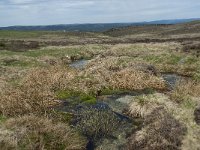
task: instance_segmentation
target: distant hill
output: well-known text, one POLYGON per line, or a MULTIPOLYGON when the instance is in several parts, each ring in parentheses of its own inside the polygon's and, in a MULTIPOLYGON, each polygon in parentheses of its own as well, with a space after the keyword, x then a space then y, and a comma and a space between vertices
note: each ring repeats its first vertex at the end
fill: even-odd
POLYGON ((165 37, 173 35, 183 35, 183 36, 187 35, 192 36, 192 34, 195 35, 200 34, 200 20, 198 20, 194 21, 181 23, 171 24, 148 24, 137 26, 133 26, 118 28, 108 30, 103 33, 105 34, 114 37, 130 36, 151 37, 157 38, 160 37, 165 37))
POLYGON ((200 20, 200 18, 197 18, 193 19, 184 19, 166 20, 162 20, 147 22, 129 23, 110 23, 84 24, 70 24, 56 25, 38 26, 14 26, 4 27, 0 27, 0 30, 10 30, 27 31, 71 31, 90 32, 101 32, 109 30, 113 28, 118 28, 132 26, 146 25, 165 24, 172 24, 183 23, 192 21, 196 20, 200 20))

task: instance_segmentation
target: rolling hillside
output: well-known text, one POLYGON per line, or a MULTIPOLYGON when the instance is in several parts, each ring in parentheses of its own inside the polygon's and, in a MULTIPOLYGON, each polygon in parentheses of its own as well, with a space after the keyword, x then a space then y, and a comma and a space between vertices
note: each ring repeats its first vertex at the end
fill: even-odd
POLYGON ((195 35, 200 34, 200 21, 193 21, 191 22, 178 24, 170 25, 148 25, 132 26, 121 28, 116 29, 112 29, 104 33, 107 34, 107 35, 116 37, 130 35, 153 36, 153 37, 158 36, 165 36, 174 35, 197 34, 195 35))
POLYGON ((112 29, 113 28, 118 28, 130 26, 135 26, 148 25, 152 25, 159 24, 166 25, 172 24, 183 23, 192 21, 196 20, 200 20, 200 19, 194 18, 196 19, 184 19, 166 20, 162 20, 146 22, 127 23, 105 23, 87 24, 66 24, 56 25, 38 26, 14 26, 4 27, 0 27, 0 30, 10 30, 29 31, 72 31, 89 32, 101 32, 112 29))

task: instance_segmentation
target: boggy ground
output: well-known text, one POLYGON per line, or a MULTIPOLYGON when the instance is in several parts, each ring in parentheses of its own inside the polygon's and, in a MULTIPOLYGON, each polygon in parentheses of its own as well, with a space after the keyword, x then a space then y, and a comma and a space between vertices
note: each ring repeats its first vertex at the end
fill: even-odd
POLYGON ((19 52, 4 50, 0 51, 0 86, 1 92, 0 105, 0 147, 4 149, 96 149, 185 149, 200 149, 199 141, 200 127, 196 121, 195 110, 198 110, 200 101, 200 59, 192 53, 186 53, 183 49, 183 45, 179 43, 169 42, 164 43, 134 44, 118 44, 114 45, 104 44, 90 44, 79 46, 50 46, 37 49, 19 52), (166 74, 175 74, 179 76, 180 80, 170 87, 163 75, 166 74), (81 65, 75 61, 81 60, 86 65, 81 65), (75 62, 80 65, 75 69, 76 65, 70 65, 75 62))

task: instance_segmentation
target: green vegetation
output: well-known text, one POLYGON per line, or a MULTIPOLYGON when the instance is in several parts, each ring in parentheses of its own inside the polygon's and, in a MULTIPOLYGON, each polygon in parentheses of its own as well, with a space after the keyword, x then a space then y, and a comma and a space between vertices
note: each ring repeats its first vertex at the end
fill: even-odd
POLYGON ((76 91, 71 91, 63 90, 65 91, 60 91, 56 92, 56 97, 59 99, 63 100, 67 100, 71 102, 73 104, 77 104, 81 103, 88 104, 95 104, 96 102, 96 98, 92 95, 91 95, 84 93, 76 91))
POLYGON ((103 95, 108 95, 119 94, 123 93, 128 92, 127 90, 113 89, 109 88, 105 88, 103 89, 102 89, 100 94, 103 95))
POLYGON ((87 110, 83 110, 79 116, 80 120, 77 125, 76 128, 82 132, 82 133, 88 137, 96 140, 105 136, 110 137, 108 136, 112 136, 112 134, 119 126, 120 125, 119 120, 116 115, 112 111, 108 110, 101 110, 89 109, 85 109, 87 110))
POLYGON ((1 115, 0 116, 0 123, 4 122, 5 120, 6 122, 6 117, 1 115))

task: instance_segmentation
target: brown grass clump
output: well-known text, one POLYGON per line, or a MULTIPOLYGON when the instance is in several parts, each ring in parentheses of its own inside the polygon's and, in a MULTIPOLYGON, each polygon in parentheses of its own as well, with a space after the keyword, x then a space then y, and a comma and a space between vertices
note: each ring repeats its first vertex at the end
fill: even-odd
MULTIPOLYGON (((182 125, 187 127, 187 132, 183 137, 181 149, 185 150, 192 149, 198 149, 200 146, 199 142, 200 138, 199 135, 200 131, 200 127, 195 121, 195 117, 194 113, 196 108, 198 108, 199 100, 198 96, 195 98, 189 95, 187 95, 187 99, 178 103, 175 101, 171 100, 169 95, 159 93, 155 93, 153 94, 140 96, 136 96, 133 100, 129 107, 129 114, 132 116, 137 117, 141 117, 144 119, 148 118, 148 117, 154 110, 158 110, 160 108, 164 107, 166 111, 182 124, 182 125)), ((146 133, 146 128, 143 128, 144 131, 139 131, 137 138, 139 138, 139 134, 142 134, 142 138, 144 138, 146 133), (145 132, 145 134, 142 133, 145 132)))
POLYGON ((20 85, 16 87, 6 87, 1 93, 0 103, 1 103, 0 109, 0 113, 7 116, 11 116, 22 115, 32 113, 42 115, 40 114, 45 114, 49 111, 51 106, 57 104, 57 99, 56 92, 68 90, 66 91, 75 91, 88 93, 92 92, 96 94, 103 84, 91 76, 84 75, 80 72, 72 69, 58 66, 55 66, 47 68, 40 68, 31 70, 23 79, 20 83, 20 85))
POLYGON ((85 148, 86 144, 86 140, 76 133, 75 131, 65 124, 60 123, 54 124, 51 120, 42 117, 40 118, 33 115, 29 115, 31 116, 24 116, 19 118, 15 118, 7 120, 1 127, 0 132, 1 130, 0 137, 0 145, 1 149, 7 150, 14 149, 18 149, 41 150, 46 149, 53 150, 80 149, 80 150, 85 148))
POLYGON ((0 77, 0 90, 1 92, 4 88, 5 90, 5 88, 7 84, 7 82, 5 81, 6 80, 0 77))
POLYGON ((154 97, 150 95, 151 96, 141 95, 143 96, 139 96, 135 98, 134 99, 132 103, 130 103, 129 110, 129 112, 128 112, 131 116, 135 117, 139 117, 144 118, 153 112, 156 108, 160 107, 159 104, 155 103, 157 102, 151 101, 152 97, 153 99, 154 97))
POLYGON ((166 88, 166 85, 163 79, 152 75, 150 74, 139 71, 132 69, 124 69, 112 75, 111 85, 112 85, 116 88, 122 89, 135 90, 140 90, 148 88, 158 89, 161 90, 166 88))
POLYGON ((102 83, 106 83, 114 88, 132 90, 140 90, 148 88, 152 88, 161 90, 166 88, 166 85, 163 79, 155 75, 157 70, 153 70, 152 71, 153 67, 149 67, 152 65, 137 63, 134 61, 132 61, 130 57, 107 57, 105 58, 100 58, 93 61, 89 63, 86 69, 86 74, 93 74, 95 78, 101 82, 102 83))
POLYGON ((78 121, 79 119, 77 126, 76 126, 78 130, 80 130, 83 134, 92 139, 96 140, 103 137, 107 137, 112 136, 113 132, 120 126, 120 121, 116 114, 110 110, 106 110, 90 109, 86 109, 82 111, 81 112, 78 117, 78 121))
POLYGON ((180 102, 188 98, 188 96, 197 97, 199 97, 200 95, 200 83, 196 82, 197 81, 187 80, 183 80, 179 81, 176 85, 175 88, 171 93, 170 95, 171 99, 176 100, 174 101, 180 102))
POLYGON ((138 131, 129 138, 128 149, 132 150, 133 149, 150 150, 148 149, 159 150, 163 149, 174 150, 179 150, 182 143, 183 137, 186 131, 186 128, 164 110, 162 106, 158 108, 154 109, 151 113, 145 117, 144 127, 143 129, 138 131))
POLYGON ((10 116, 23 115, 29 113, 44 114, 49 110, 49 106, 55 104, 55 94, 54 92, 58 89, 64 89, 67 85, 69 80, 74 77, 74 72, 64 69, 58 68, 52 67, 54 68, 46 69, 35 69, 28 74, 23 80, 21 84, 17 87, 7 87, 1 94, 0 103, 1 101, 0 111, 3 115, 10 116))

